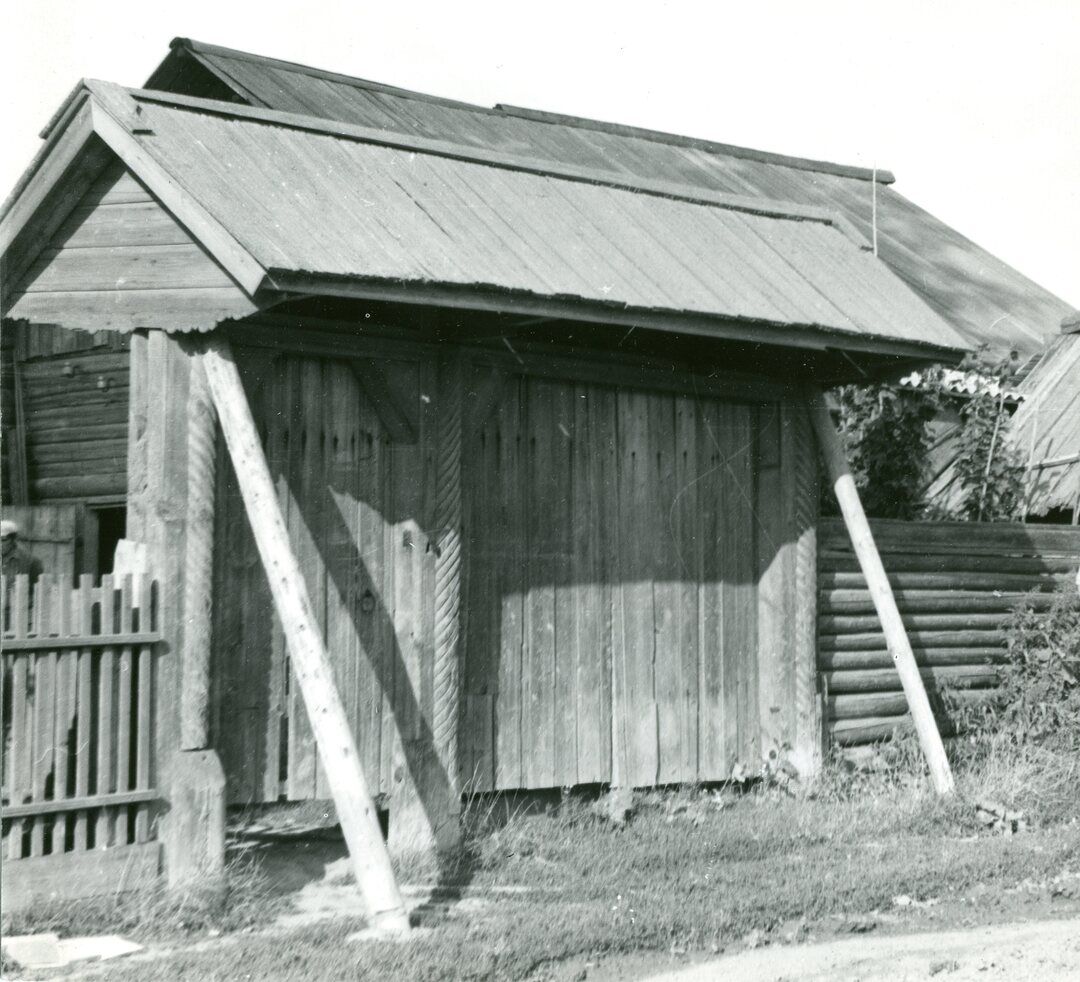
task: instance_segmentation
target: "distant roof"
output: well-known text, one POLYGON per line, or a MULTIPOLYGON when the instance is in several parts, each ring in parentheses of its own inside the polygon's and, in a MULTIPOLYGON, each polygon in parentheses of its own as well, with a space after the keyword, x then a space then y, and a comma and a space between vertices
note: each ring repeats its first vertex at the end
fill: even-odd
MULTIPOLYGON (((1002 396, 1016 407, 1005 434, 1008 442, 1026 468, 1024 514, 1040 516, 1063 509, 1068 515, 1080 508, 1080 330, 1080 312, 1073 312, 1062 320, 1060 333, 1003 388, 975 372, 967 373, 964 385, 948 387, 958 395, 983 391, 1002 396)), ((926 492, 928 499, 947 511, 958 506, 960 493, 955 465, 959 450, 956 426, 941 427, 929 455, 932 478, 926 492)))
POLYGON ((1080 333, 1066 333, 1054 340, 1021 387, 1024 398, 1013 418, 1010 439, 1031 466, 1029 481, 1028 512, 1042 514, 1055 509, 1080 510, 1080 333))
MULTIPOLYGON (((95 129, 153 192, 168 191, 167 203, 190 230, 212 229, 203 244, 249 293, 278 291, 408 300, 433 289, 436 303, 451 299, 466 307, 480 304, 609 320, 660 312, 688 325, 695 317, 704 335, 735 324, 736 336, 780 344, 803 344, 909 355, 955 354, 965 342, 868 250, 867 243, 846 219, 830 210, 733 195, 470 146, 219 101, 86 82, 57 119, 60 128, 81 101, 88 101, 95 129)), ((11 202, 36 178, 32 167, 11 202)))
POLYGON ((993 355, 1015 350, 1023 357, 1039 352, 1070 308, 1067 304, 896 192, 889 172, 859 168, 770 153, 625 126, 507 106, 479 107, 178 37, 170 53, 149 79, 146 87, 242 102, 251 105, 528 157, 536 162, 562 163, 628 178, 670 182, 700 189, 823 208, 840 213, 869 238, 874 198, 876 188, 879 257, 963 337, 967 347, 985 346, 993 355))

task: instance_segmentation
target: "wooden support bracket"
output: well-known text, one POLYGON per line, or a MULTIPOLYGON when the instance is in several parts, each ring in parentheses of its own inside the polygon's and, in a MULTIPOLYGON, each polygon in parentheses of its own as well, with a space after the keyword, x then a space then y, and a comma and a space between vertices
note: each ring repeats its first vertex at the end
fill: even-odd
POLYGON ((365 392, 376 410, 391 441, 400 444, 415 444, 418 438, 418 426, 414 412, 410 413, 407 408, 401 405, 389 383, 384 370, 378 362, 371 359, 351 358, 348 363, 358 383, 365 392))

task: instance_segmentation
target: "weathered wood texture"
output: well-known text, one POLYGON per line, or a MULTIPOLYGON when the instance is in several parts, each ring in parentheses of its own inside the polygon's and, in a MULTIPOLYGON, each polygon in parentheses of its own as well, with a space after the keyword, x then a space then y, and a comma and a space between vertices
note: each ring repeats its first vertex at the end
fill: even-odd
MULTIPOLYGON (((737 761, 755 765, 762 751, 757 667, 759 532, 766 513, 784 511, 770 542, 785 554, 782 582, 796 592, 795 548, 812 512, 813 483, 758 489, 758 430, 766 409, 756 404, 604 384, 602 365, 589 380, 559 381, 482 352, 469 352, 464 361, 463 405, 460 713, 457 775, 464 789, 547 787, 614 780, 636 785, 725 778, 737 761)), ((436 565, 445 538, 436 512, 440 436, 445 403, 434 349, 385 347, 365 363, 381 378, 377 397, 359 381, 352 357, 335 358, 331 344, 319 359, 285 352, 274 360, 252 358, 246 385, 285 514, 373 791, 392 792, 396 737, 415 744, 433 740, 436 565)), ((213 744, 220 748, 233 803, 327 796, 326 787, 230 467, 219 453, 215 564, 213 744)), ((798 652, 812 647, 793 640, 777 647, 776 659, 790 659, 778 717, 782 739, 798 743, 798 652)), ((792 432, 783 442, 788 451, 801 440, 792 432)))
POLYGON ((153 841, 108 849, 24 859, 4 866, 4 912, 8 913, 31 909, 43 903, 94 897, 113 897, 123 892, 154 888, 159 878, 161 866, 161 843, 153 841))
MULTIPOLYGON (((106 332, 91 333, 46 326, 6 323, 4 330, 12 335, 14 344, 3 348, 3 356, 17 374, 20 385, 29 501, 34 504, 90 499, 122 500, 126 483, 126 434, 129 381, 129 339, 106 332)), ((8 472, 13 462, 7 460, 10 448, 4 448, 8 472)))
MULTIPOLYGON (((369 922, 376 928, 408 932, 409 920, 399 892, 368 783, 360 762, 354 734, 340 695, 305 579, 291 545, 285 520, 241 378, 228 341, 219 334, 195 351, 191 383, 202 368, 223 434, 277 614, 283 630, 304 707, 315 739, 319 741, 320 760, 350 854, 355 879, 365 900, 369 922)), ((196 530, 188 529, 189 540, 196 530)))
MULTIPOLYGON (((425 473, 425 452, 436 424, 420 398, 435 393, 434 363, 386 362, 381 366, 390 390, 417 422, 421 440, 415 444, 393 444, 374 404, 346 362, 285 356, 266 367, 247 389, 291 536, 333 664, 336 681, 354 729, 363 767, 375 791, 390 791, 395 721, 406 739, 419 738, 422 719, 431 720, 432 692, 434 550, 433 473, 425 473)), ((305 712, 288 665, 288 655, 245 517, 231 463, 219 453, 215 595, 230 599, 214 604, 214 745, 220 748, 232 802, 326 797, 328 793, 305 712)))
POLYGON ((511 375, 501 383, 501 399, 467 436, 465 464, 467 582, 464 685, 466 712, 463 775, 471 789, 544 787, 606 781, 634 785, 726 778, 736 761, 753 761, 759 751, 755 666, 757 645, 755 511, 756 407, 654 392, 511 375))
MULTIPOLYGON (((177 339, 160 330, 151 330, 131 336, 131 396, 129 402, 127 492, 127 538, 145 545, 149 572, 161 584, 158 601, 165 655, 156 674, 154 692, 155 722, 154 763, 160 788, 169 789, 171 764, 180 747, 180 659, 185 629, 183 605, 187 515, 187 418, 190 358, 177 339)), ((166 840, 166 850, 183 847, 183 843, 171 844, 166 840)))
MULTIPOLYGON (((874 521, 871 525, 934 710, 943 732, 954 729, 942 698, 947 691, 959 701, 992 697, 997 683, 996 666, 1006 657, 1001 626, 1030 589, 1047 592, 1070 581, 1080 557, 1080 531, 1068 527, 1013 524, 874 521)), ((839 745, 863 744, 910 725, 898 678, 842 521, 826 518, 820 522, 818 664, 828 696, 828 730, 839 745)))
POLYGON ((149 841, 152 836, 148 809, 159 796, 153 783, 153 720, 151 710, 156 671, 155 645, 160 638, 155 617, 156 584, 103 577, 98 585, 87 575, 74 590, 67 579, 46 573, 32 586, 26 576, 0 580, 0 596, 4 596, 2 629, 4 690, 3 743, 3 855, 7 861, 116 848, 149 841))
POLYGON ((190 372, 187 408, 187 526, 183 599, 185 626, 184 645, 181 655, 181 749, 186 750, 202 750, 208 747, 210 671, 212 638, 214 510, 216 491, 216 415, 203 366, 196 361, 190 372))
POLYGON ((140 183, 117 162, 105 169, 62 222, 11 293, 12 303, 5 316, 25 319, 36 324, 56 324, 88 330, 112 329, 129 330, 142 326, 185 327, 251 313, 256 308, 223 269, 140 183))
POLYGON ((57 576, 59 582, 70 585, 76 569, 76 539, 79 528, 79 508, 73 505, 35 506, 18 507, 5 505, 3 518, 17 522, 20 529, 19 541, 34 557, 41 561, 43 572, 57 576))
POLYGON ((786 757, 806 776, 814 772, 821 761, 821 701, 817 683, 815 630, 817 601, 816 570, 816 530, 819 488, 816 451, 804 406, 795 399, 765 405, 760 414, 757 546, 759 561, 758 629, 759 637, 757 668, 762 757, 786 757))

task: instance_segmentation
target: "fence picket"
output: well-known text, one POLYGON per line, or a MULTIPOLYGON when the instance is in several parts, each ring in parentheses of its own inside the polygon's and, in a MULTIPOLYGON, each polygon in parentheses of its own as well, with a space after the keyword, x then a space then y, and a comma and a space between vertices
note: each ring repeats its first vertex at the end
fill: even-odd
MULTIPOLYGON (((98 711, 96 794, 105 795, 112 791, 113 748, 112 729, 114 725, 113 691, 114 683, 114 655, 111 648, 103 647, 98 655, 98 711)), ((113 633, 115 600, 112 576, 104 576, 101 581, 100 596, 100 629, 103 634, 113 633)), ((95 838, 95 848, 106 848, 110 843, 111 809, 103 808, 98 811, 95 838)))
MULTIPOLYGON (((31 717, 28 698, 30 657, 16 654, 12 671, 12 745, 9 754, 11 762, 10 799, 13 803, 24 803, 30 796, 30 768, 32 745, 31 717)), ((15 639, 26 637, 27 576, 17 576, 13 581, 5 579, 2 585, 4 622, 4 633, 15 639)), ((23 858, 25 825, 24 820, 13 820, 8 839, 8 859, 23 858)))
POLYGON ((97 586, 91 576, 83 576, 75 589, 52 573, 31 584, 26 576, 0 579, 0 629, 3 633, 4 730, 3 769, 6 816, 3 852, 8 861, 145 842, 152 838, 150 819, 155 801, 152 760, 156 626, 156 585, 146 577, 136 581, 129 575, 119 582, 106 575, 97 586))
MULTIPOLYGON (((117 756, 116 791, 123 792, 130 790, 130 765, 133 673, 132 668, 132 646, 125 646, 120 650, 117 680, 117 756)), ((119 632, 129 634, 134 632, 133 597, 133 579, 130 573, 122 579, 119 632)), ((115 840, 118 845, 127 844, 129 833, 129 809, 124 807, 117 810, 115 832, 115 840)))
MULTIPOLYGON (((148 646, 144 646, 139 649, 137 683, 138 687, 137 712, 136 790, 144 790, 150 787, 150 722, 152 649, 148 646)), ((137 805, 135 827, 135 841, 140 843, 148 840, 149 809, 147 805, 137 805)))
MULTIPOLYGON (((89 792, 92 732, 92 648, 82 648, 78 654, 77 726, 75 798, 85 798, 89 792)), ((82 575, 76 601, 77 605, 79 633, 85 636, 92 632, 93 609, 92 576, 82 575)), ((76 851, 86 850, 88 843, 88 815, 86 811, 79 811, 75 813, 74 847, 76 851)))

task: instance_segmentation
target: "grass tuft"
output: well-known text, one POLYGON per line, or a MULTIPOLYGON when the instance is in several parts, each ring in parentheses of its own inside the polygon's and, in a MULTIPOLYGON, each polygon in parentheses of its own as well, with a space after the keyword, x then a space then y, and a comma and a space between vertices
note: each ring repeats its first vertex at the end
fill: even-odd
POLYGON ((227 864, 222 890, 170 890, 160 883, 120 893, 78 900, 46 900, 20 911, 4 913, 2 934, 15 935, 52 932, 64 937, 118 933, 139 940, 177 938, 214 930, 225 933, 265 924, 287 904, 283 899, 272 894, 265 876, 254 861, 240 858, 227 864))

